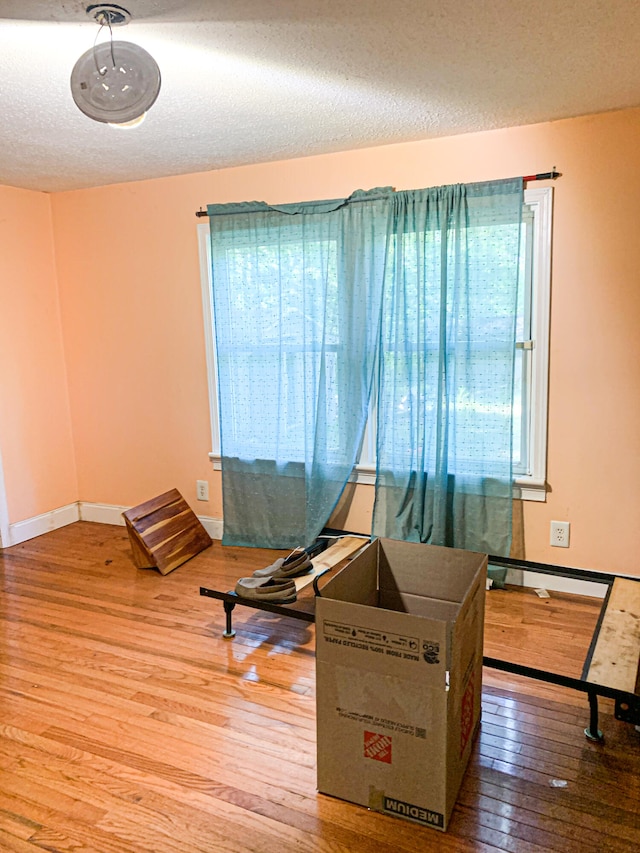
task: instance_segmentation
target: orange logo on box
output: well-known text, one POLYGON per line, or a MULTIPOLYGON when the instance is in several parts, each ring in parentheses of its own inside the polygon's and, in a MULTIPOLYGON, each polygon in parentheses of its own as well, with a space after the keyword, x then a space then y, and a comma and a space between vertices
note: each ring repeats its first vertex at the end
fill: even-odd
POLYGON ((461 736, 460 755, 463 753, 473 730, 474 706, 474 684, 473 679, 470 679, 462 699, 461 708, 461 736))
POLYGON ((392 763, 392 738, 386 735, 384 735, 364 730, 364 757, 390 764, 392 763))

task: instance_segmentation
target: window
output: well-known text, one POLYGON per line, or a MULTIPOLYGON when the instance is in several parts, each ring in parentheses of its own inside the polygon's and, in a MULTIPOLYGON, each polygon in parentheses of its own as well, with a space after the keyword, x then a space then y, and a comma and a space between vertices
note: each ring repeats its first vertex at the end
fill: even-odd
MULTIPOLYGON (((523 212, 520 303, 517 329, 516 374, 516 403, 514 408, 513 449, 515 479, 514 496, 530 500, 545 500, 547 396, 549 329, 551 222, 552 188, 536 188, 525 191, 525 208, 523 212)), ((219 467, 220 451, 211 280, 209 225, 205 223, 198 225, 203 304, 212 432, 212 451, 210 455, 215 467, 219 467)), ((353 475, 358 482, 373 483, 375 478, 375 419, 372 412, 369 418, 359 465, 353 475)), ((250 432, 241 440, 251 442, 251 425, 247 425, 250 432)), ((292 343, 292 358, 295 358, 295 343, 292 343)), ((293 462, 296 449, 291 448, 293 462)))

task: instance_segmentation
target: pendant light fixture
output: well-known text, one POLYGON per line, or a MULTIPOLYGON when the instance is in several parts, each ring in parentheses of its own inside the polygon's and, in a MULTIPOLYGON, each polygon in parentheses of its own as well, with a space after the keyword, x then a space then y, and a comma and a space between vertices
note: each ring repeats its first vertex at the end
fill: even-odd
POLYGON ((143 121, 147 111, 154 103, 160 90, 161 78, 158 65, 148 52, 133 43, 113 40, 112 27, 127 25, 131 17, 127 10, 114 4, 95 4, 89 6, 86 11, 100 26, 94 45, 78 59, 71 74, 70 84, 73 98, 78 108, 91 119, 117 127, 136 127, 143 121), (98 45, 97 39, 105 25, 109 30, 109 41, 98 45))

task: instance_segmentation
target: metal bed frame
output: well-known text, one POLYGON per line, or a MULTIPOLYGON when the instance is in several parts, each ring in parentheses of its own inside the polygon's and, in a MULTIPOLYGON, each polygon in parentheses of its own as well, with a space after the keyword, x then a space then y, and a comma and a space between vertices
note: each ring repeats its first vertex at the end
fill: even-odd
MULTIPOLYGON (((569 579, 603 584, 607 587, 598 619, 584 663, 581 678, 572 677, 515 663, 499 658, 483 656, 483 665, 490 668, 576 690, 587 694, 590 711, 589 725, 585 730, 586 738, 596 742, 603 742, 603 736, 598 727, 598 696, 607 697, 615 700, 615 718, 640 727, 640 693, 632 693, 588 680, 588 674, 615 578, 623 576, 495 556, 489 556, 489 566, 556 576, 569 579)), ((222 600, 227 623, 222 637, 229 639, 235 636, 232 621, 233 610, 237 604, 312 623, 315 621, 315 596, 321 594, 317 584, 322 575, 318 575, 313 582, 314 596, 309 596, 296 607, 242 598, 232 591, 227 592, 201 587, 200 595, 222 600)), ((321 544, 310 550, 312 555, 323 549, 321 544)), ((637 578, 627 578, 639 582, 637 578)))

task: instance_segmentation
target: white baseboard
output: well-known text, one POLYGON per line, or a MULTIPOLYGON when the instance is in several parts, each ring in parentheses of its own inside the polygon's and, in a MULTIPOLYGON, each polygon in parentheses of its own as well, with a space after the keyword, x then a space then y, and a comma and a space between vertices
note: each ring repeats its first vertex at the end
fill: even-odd
POLYGON ((73 503, 25 520, 18 522, 9 525, 8 538, 8 545, 15 545, 75 522, 80 519, 78 503, 73 503))
POLYGON ((122 513, 130 508, 125 506, 109 505, 79 501, 80 520, 113 525, 124 526, 125 522, 122 513))
MULTIPOLYGON (((8 530, 2 537, 0 547, 7 547, 15 545, 81 520, 113 525, 124 526, 125 522, 121 514, 130 507, 86 502, 80 501, 25 520, 8 525, 8 530)), ((223 531, 223 520, 202 516, 197 516, 212 539, 221 539, 223 531)))
POLYGON ((198 516, 201 523, 212 539, 221 540, 223 535, 223 523, 222 519, 216 519, 202 516, 198 516))
POLYGON ((560 592, 599 598, 604 598, 608 588, 607 584, 580 580, 530 571, 509 568, 507 572, 506 583, 534 589, 545 589, 550 592, 560 592))
MULTIPOLYGON (((125 524, 122 513, 130 507, 109 505, 85 502, 80 502, 80 519, 86 521, 123 526, 125 524)), ((222 519, 217 519, 204 516, 197 516, 205 529, 213 539, 221 539, 223 531, 223 523, 222 519)))

